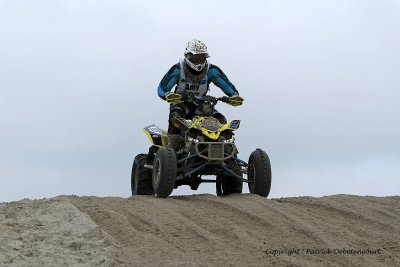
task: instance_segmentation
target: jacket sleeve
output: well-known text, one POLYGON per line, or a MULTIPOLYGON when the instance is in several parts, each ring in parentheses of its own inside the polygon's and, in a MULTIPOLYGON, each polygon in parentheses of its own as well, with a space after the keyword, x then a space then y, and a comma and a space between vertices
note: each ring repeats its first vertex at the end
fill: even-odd
POLYGON ((158 91, 158 96, 163 99, 165 100, 165 95, 166 93, 171 91, 174 86, 175 85, 176 85, 179 80, 180 72, 180 64, 178 63, 173 66, 170 69, 164 76, 160 83, 159 84, 157 91, 158 91))
POLYGON ((208 73, 209 75, 209 80, 212 82, 222 90, 226 95, 231 96, 235 94, 239 94, 239 93, 235 87, 229 80, 227 77, 220 68, 214 65, 211 65, 208 73))

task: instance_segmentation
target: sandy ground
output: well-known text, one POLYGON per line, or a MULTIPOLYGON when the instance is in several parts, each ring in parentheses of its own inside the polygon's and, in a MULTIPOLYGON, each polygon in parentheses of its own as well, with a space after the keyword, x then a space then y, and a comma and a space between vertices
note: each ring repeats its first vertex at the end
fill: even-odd
POLYGON ((162 199, 140 195, 131 199, 113 198, 62 196, 53 199, 29 200, 0 204, 0 266, 173 266, 357 266, 400 266, 400 197, 367 197, 340 195, 317 198, 306 197, 273 199, 267 199, 248 194, 223 197, 209 195, 179 196, 162 199))

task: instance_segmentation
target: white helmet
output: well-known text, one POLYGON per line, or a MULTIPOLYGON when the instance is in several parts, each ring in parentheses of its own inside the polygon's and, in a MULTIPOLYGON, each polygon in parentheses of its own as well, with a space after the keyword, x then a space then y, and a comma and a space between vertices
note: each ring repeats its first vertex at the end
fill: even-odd
POLYGON ((184 52, 186 64, 194 70, 200 72, 205 67, 207 60, 206 60, 209 56, 208 54, 207 47, 203 42, 195 39, 193 39, 186 45, 185 52, 184 52))

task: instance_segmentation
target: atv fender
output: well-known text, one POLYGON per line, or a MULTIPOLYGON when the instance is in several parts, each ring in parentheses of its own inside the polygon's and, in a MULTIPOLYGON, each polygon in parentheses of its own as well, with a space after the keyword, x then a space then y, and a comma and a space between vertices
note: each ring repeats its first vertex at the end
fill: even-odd
POLYGON ((168 145, 168 141, 167 132, 164 130, 153 124, 144 128, 143 130, 151 141, 152 145, 159 147, 163 146, 168 145))

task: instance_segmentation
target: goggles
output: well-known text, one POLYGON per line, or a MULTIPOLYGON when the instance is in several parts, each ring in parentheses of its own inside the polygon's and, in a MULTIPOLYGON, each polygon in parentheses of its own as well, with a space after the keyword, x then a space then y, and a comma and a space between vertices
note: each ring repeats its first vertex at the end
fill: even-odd
POLYGON ((205 53, 201 54, 195 54, 189 53, 185 55, 187 59, 189 59, 192 63, 197 64, 199 64, 204 63, 209 56, 209 55, 205 53))

